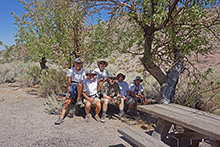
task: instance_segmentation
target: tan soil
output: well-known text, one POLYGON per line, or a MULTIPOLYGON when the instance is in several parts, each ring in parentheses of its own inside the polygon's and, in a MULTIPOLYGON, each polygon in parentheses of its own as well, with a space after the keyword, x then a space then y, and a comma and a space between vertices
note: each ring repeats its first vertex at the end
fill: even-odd
POLYGON ((129 124, 134 125, 141 129, 149 129, 149 126, 144 122, 140 120, 138 121, 132 121, 132 119, 126 123, 122 122, 114 117, 111 119, 107 119, 106 123, 99 123, 92 119, 92 121, 88 123, 84 120, 83 116, 75 116, 72 118, 66 117, 64 122, 59 126, 55 126, 54 123, 58 118, 58 115, 51 115, 46 112, 44 103, 46 100, 46 98, 39 97, 36 90, 31 88, 23 88, 17 83, 9 84, 0 84, 0 118, 1 122, 0 129, 1 130, 0 137, 0 147, 22 147, 20 146, 28 147, 26 146, 35 147, 42 147, 51 146, 55 147, 80 146, 132 146, 132 143, 127 142, 117 131, 118 128, 126 126, 129 124))

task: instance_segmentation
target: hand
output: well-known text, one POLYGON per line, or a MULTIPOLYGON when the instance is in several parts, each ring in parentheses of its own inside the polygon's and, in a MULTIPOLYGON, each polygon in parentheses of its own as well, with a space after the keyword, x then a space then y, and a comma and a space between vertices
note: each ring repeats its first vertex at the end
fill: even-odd
POLYGON ((70 96, 70 94, 68 93, 66 93, 66 98, 69 98, 70 96))
POLYGON ((95 100, 93 98, 89 98, 89 100, 92 104, 95 100))

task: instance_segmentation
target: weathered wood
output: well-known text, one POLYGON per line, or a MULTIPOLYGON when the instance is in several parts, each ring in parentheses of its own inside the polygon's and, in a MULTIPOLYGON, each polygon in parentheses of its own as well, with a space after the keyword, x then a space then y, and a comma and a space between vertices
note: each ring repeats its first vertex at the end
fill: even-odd
POLYGON ((177 124, 184 127, 185 128, 189 129, 214 139, 219 140, 220 140, 220 119, 219 121, 220 116, 211 115, 205 112, 200 112, 202 111, 196 110, 196 111, 191 108, 182 108, 185 106, 180 106, 176 104, 169 104, 165 105, 161 104, 157 104, 153 105, 144 105, 138 106, 138 110, 143 111, 147 113, 152 114, 160 118, 170 122, 174 124, 177 124))
POLYGON ((200 111, 200 110, 193 109, 188 107, 185 108, 184 106, 173 104, 175 105, 157 105, 157 107, 159 107, 163 109, 165 109, 169 111, 170 111, 183 115, 188 116, 194 118, 196 117, 196 119, 201 121, 205 121, 211 124, 215 125, 219 123, 220 121, 220 116, 214 115, 214 116, 209 113, 200 111), (176 107, 173 107, 174 106, 176 107), (183 109, 184 108, 186 109, 183 109))
POLYGON ((153 137, 159 140, 164 140, 167 135, 170 128, 172 124, 170 122, 160 119, 159 119, 156 126, 155 130, 153 132, 152 137, 153 137))
POLYGON ((136 128, 132 126, 128 126, 130 127, 119 128, 118 131, 121 134, 126 138, 132 142, 136 145, 140 147, 168 147, 168 145, 167 145, 161 141, 155 138, 154 138, 151 136, 136 128))
POLYGON ((180 133, 175 135, 175 137, 183 139, 192 139, 196 140, 201 139, 207 139, 211 138, 208 136, 204 136, 206 135, 195 132, 183 132, 185 133, 180 133))

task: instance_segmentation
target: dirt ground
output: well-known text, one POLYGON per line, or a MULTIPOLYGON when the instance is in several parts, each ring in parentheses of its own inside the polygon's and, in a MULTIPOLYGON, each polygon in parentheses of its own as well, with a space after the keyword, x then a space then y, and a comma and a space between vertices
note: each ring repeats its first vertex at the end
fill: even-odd
POLYGON ((75 116, 72 118, 66 117, 64 123, 58 126, 54 126, 54 122, 58 119, 59 115, 51 115, 46 112, 44 103, 46 100, 46 98, 39 97, 36 91, 30 88, 23 88, 17 83, 13 83, 9 84, 8 83, 4 84, 0 84, 0 118, 1 122, 0 129, 1 130, 0 137, 0 147, 29 147, 45 147, 47 146, 52 147, 87 146, 114 146, 118 147, 129 146, 133 146, 133 144, 121 136, 117 131, 118 128, 123 127, 129 125, 133 125, 142 129, 146 130, 151 128, 144 122, 140 120, 136 121, 132 121, 132 119, 127 119, 127 122, 123 122, 114 117, 107 119, 106 123, 99 123, 92 119, 92 121, 88 123, 84 120, 83 116, 75 116))
MULTIPOLYGON (((18 83, 6 83, 4 84, 0 84, 0 125, 0 147, 76 147, 88 146, 97 147, 125 147, 134 146, 134 144, 125 138, 117 132, 117 128, 124 127, 130 125, 134 126, 139 129, 145 132, 152 132, 155 126, 156 119, 145 113, 140 113, 140 117, 130 117, 125 115, 125 122, 120 121, 115 115, 118 111, 113 106, 108 108, 112 110, 107 112, 110 117, 105 123, 100 123, 95 121, 93 118, 91 122, 85 122, 84 118, 85 114, 83 109, 78 110, 76 115, 73 117, 66 117, 64 123, 57 126, 53 123, 58 119, 59 115, 49 115, 44 104, 47 99, 38 95, 37 89, 29 88, 24 88, 18 83), (81 113, 83 115, 77 115, 81 113)), ((210 147, 210 145, 202 143, 198 146, 203 147, 210 147)), ((172 144, 171 146, 176 146, 176 143, 172 144)))

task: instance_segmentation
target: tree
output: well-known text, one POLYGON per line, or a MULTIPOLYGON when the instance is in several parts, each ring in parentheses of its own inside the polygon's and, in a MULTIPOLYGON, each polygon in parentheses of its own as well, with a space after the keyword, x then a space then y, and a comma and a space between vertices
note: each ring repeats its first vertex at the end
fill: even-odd
MULTIPOLYGON (((122 18, 122 17, 131 23, 122 27, 121 25, 117 32, 113 32, 113 36, 117 38, 111 40, 111 44, 118 45, 116 49, 124 53, 131 53, 134 55, 141 55, 141 61, 144 67, 158 82, 161 86, 161 94, 163 98, 162 103, 168 103, 173 101, 176 86, 180 74, 183 69, 184 57, 193 53, 208 53, 212 48, 213 37, 219 41, 220 31, 219 22, 220 24, 220 15, 218 5, 218 1, 214 0, 139 0, 130 0, 126 1, 114 0, 108 0, 101 3, 107 8, 111 8, 110 14, 116 18, 122 18), (165 72, 163 67, 170 69, 165 72), (215 10, 211 13, 209 12, 215 8, 215 10)), ((100 1, 96 3, 100 5, 100 1)), ((115 18, 108 21, 115 20, 115 18)))
MULTIPOLYGON (((72 3, 71 1, 55 0, 30 0, 27 2, 23 0, 19 0, 23 5, 24 12, 19 16, 15 15, 12 11, 15 20, 14 24, 16 25, 16 35, 15 33, 17 49, 18 48, 18 52, 25 51, 26 59, 29 60, 40 61, 41 64, 46 57, 54 61, 59 63, 65 67, 71 67, 73 58, 79 57, 82 51, 83 42, 85 36, 82 33, 85 27, 85 21, 88 14, 87 8, 77 2, 72 3)), ((45 68, 45 65, 41 66, 45 68)))

